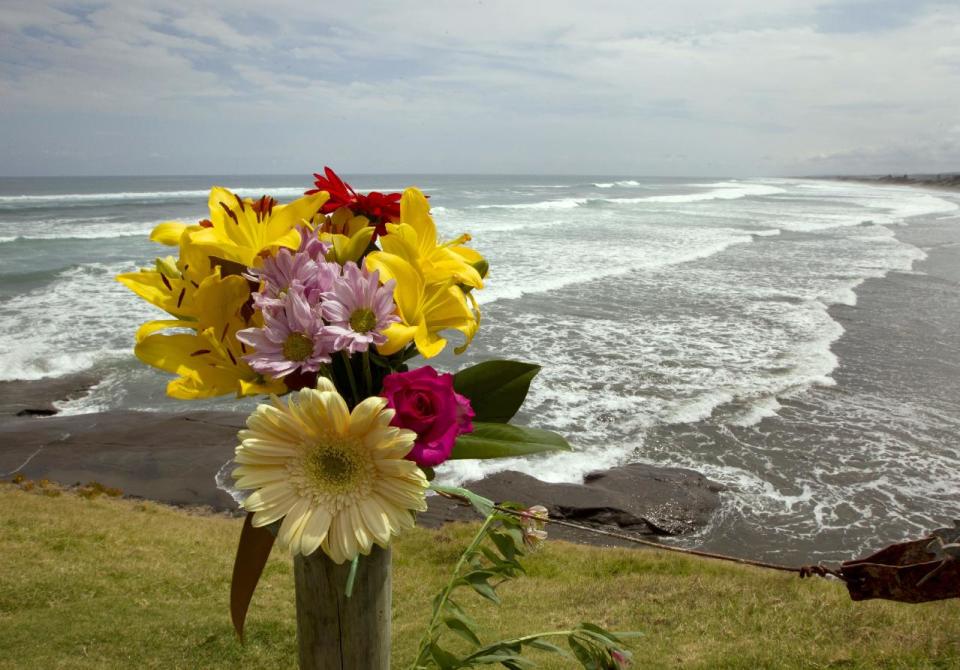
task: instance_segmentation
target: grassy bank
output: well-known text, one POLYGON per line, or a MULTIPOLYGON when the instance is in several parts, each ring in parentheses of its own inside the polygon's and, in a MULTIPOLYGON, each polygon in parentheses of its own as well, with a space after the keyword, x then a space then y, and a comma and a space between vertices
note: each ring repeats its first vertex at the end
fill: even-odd
MULTIPOLYGON (((195 515, 150 503, 66 494, 55 497, 0 484, 0 668, 295 668, 295 630, 291 562, 279 553, 270 560, 250 611, 246 646, 236 643, 227 612, 230 572, 240 522, 235 519, 195 515)), ((646 634, 633 642, 637 667, 738 668, 900 668, 960 668, 960 602, 950 601, 915 606, 883 602, 851 603, 842 585, 648 551, 601 549, 548 541, 546 548, 525 561, 530 575, 506 586, 500 612, 479 600, 470 602, 472 611, 487 622, 490 637, 568 626, 587 619, 613 630, 640 630, 646 634)), ((406 667, 428 612, 429 603, 470 536, 470 527, 456 526, 439 531, 417 530, 401 538, 394 550, 394 667, 406 667)), ((572 667, 564 658, 542 657, 542 668, 572 667)))

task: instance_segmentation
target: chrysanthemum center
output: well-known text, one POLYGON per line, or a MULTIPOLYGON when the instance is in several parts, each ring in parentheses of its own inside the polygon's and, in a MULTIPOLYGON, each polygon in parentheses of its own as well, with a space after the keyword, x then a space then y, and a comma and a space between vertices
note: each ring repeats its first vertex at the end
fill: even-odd
POLYGON ((371 310, 367 308, 360 308, 353 312, 350 317, 350 323, 351 327, 355 332, 364 333, 371 331, 377 326, 377 319, 375 313, 371 310))
POLYGON ((347 444, 327 443, 314 445, 307 454, 304 463, 304 469, 306 473, 317 485, 328 493, 339 493, 349 491, 357 487, 359 477, 364 471, 363 462, 359 454, 347 444))
POLYGON ((290 334, 284 342, 282 347, 282 351, 285 358, 290 361, 303 361, 309 358, 313 352, 314 346, 313 341, 303 333, 295 332, 290 334))

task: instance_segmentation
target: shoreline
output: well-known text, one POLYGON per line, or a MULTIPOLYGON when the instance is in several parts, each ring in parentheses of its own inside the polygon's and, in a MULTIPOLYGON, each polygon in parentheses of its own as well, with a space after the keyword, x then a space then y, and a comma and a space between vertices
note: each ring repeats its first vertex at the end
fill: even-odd
POLYGON ((960 173, 938 173, 940 174, 864 175, 843 175, 806 177, 810 179, 833 181, 843 181, 876 185, 900 185, 939 189, 951 191, 960 191, 960 173))
MULTIPOLYGON (((813 386, 801 392, 778 398, 779 410, 752 426, 734 426, 707 419, 690 424, 656 427, 648 436, 649 443, 677 445, 707 442, 715 453, 738 453, 752 468, 762 467, 750 461, 752 452, 774 447, 780 451, 781 465, 805 476, 799 480, 771 470, 763 483, 778 494, 765 508, 737 502, 738 488, 733 485, 715 525, 698 540, 698 549, 740 555, 748 552, 786 563, 835 562, 867 554, 889 544, 926 535, 960 514, 956 498, 957 439, 960 435, 960 224, 955 216, 923 215, 904 225, 887 226, 899 241, 921 249, 927 257, 914 261, 911 271, 892 270, 882 277, 868 278, 855 288, 856 304, 832 304, 827 309, 832 320, 843 328, 843 334, 829 346, 838 363, 830 375, 835 384, 813 386), (847 492, 843 500, 823 500, 821 483, 847 492), (787 542, 776 529, 810 527, 787 542), (855 442, 865 445, 863 451, 842 453, 836 449, 855 442), (841 461, 846 466, 824 473, 820 464, 841 461)), ((709 455, 698 467, 710 474, 709 455)))
MULTIPOLYGON (((925 250, 928 258, 914 262, 914 271, 891 271, 881 278, 867 279, 853 290, 858 300, 855 305, 833 304, 827 309, 831 319, 845 330, 830 348, 839 361, 831 375, 838 381, 834 387, 811 387, 796 395, 780 398, 777 414, 750 426, 721 426, 708 420, 654 428, 649 435, 681 454, 684 441, 708 441, 717 452, 762 439, 788 452, 828 455, 822 446, 832 438, 829 423, 815 418, 825 399, 840 405, 845 397, 866 391, 881 394, 913 384, 913 392, 954 393, 951 380, 937 377, 936 366, 947 362, 960 378, 959 346, 944 346, 927 353, 931 321, 940 312, 960 313, 955 289, 960 280, 960 226, 944 217, 926 216, 888 227, 897 239, 925 250), (928 357, 919 367, 913 359, 921 352, 928 357), (724 430, 740 439, 730 443, 724 430)), ((82 393, 98 381, 84 374, 26 382, 0 382, 0 480, 19 472, 32 479, 52 478, 65 484, 99 481, 133 496, 185 507, 206 506, 215 511, 236 509, 232 498, 216 486, 215 478, 232 457, 236 433, 245 419, 244 413, 192 411, 182 413, 111 411, 98 414, 56 415, 57 405, 82 393)), ((777 495, 792 500, 790 514, 772 514, 776 523, 745 523, 742 517, 756 511, 725 503, 710 522, 680 535, 680 542, 734 554, 757 549, 765 555, 791 558, 823 551, 828 558, 849 554, 862 538, 851 540, 839 530, 842 524, 875 524, 878 542, 901 539, 899 526, 882 517, 865 523, 850 512, 822 537, 822 546, 805 537, 796 547, 775 532, 809 511, 810 497, 794 480, 774 474, 768 477, 777 495)), ((422 521, 437 525, 474 516, 472 511, 434 506, 422 521)), ((906 515, 914 527, 927 523, 923 511, 892 505, 893 515, 906 515)), ((548 498, 550 490, 564 492, 563 486, 541 484, 536 498, 520 501, 530 505, 548 498)), ((497 476, 468 485, 483 494, 485 485, 498 486, 497 476)), ((840 474, 843 486, 861 484, 851 470, 840 474)), ((859 431, 886 430, 873 417, 874 424, 860 423, 859 431)), ((690 467, 709 472, 708 460, 690 460, 690 467)), ((827 418, 843 431, 846 417, 838 413, 827 418)), ((610 518, 608 507, 598 507, 594 519, 610 518)), ((865 479, 873 474, 868 463, 859 466, 865 479)), ((531 485, 525 480, 512 489, 526 492, 531 485)), ((632 480, 635 489, 648 479, 639 476, 632 480)), ((861 178, 865 183, 879 184, 881 178, 861 178)), ((735 488, 725 501, 736 499, 735 488)), ((664 463, 672 462, 664 449, 664 463)), ((848 402, 846 410, 860 409, 848 402)))
MULTIPOLYGON (((219 486, 219 478, 233 458, 237 432, 246 421, 242 413, 201 411, 180 413, 121 411, 73 415, 54 415, 56 404, 96 383, 89 376, 76 375, 59 379, 0 383, 0 472, 0 480, 24 479, 28 482, 53 481, 65 488, 89 486, 114 490, 129 498, 150 500, 203 513, 243 515, 235 500, 219 486)), ((707 526, 720 504, 720 486, 689 469, 631 464, 592 474, 583 484, 549 484, 517 472, 503 471, 465 486, 476 493, 500 502, 546 505, 552 518, 574 521, 588 527, 612 530, 645 539, 691 534, 707 526)), ((447 523, 478 519, 472 508, 438 496, 428 496, 429 510, 418 515, 419 525, 436 529, 447 523)), ((628 542, 568 527, 555 526, 550 533, 553 537, 595 546, 635 546, 628 542)))

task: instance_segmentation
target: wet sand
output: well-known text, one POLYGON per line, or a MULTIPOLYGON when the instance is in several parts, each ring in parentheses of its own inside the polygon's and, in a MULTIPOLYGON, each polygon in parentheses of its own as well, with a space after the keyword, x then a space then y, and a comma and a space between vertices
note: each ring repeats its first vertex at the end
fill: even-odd
POLYGON ((960 480, 956 477, 960 450, 960 218, 935 216, 912 220, 908 226, 891 227, 898 239, 925 250, 927 258, 914 264, 913 272, 893 272, 882 278, 869 279, 856 288, 856 306, 834 305, 828 311, 846 332, 830 347, 840 362, 832 374, 835 386, 817 386, 791 398, 781 398, 778 413, 750 427, 733 426, 709 419, 691 424, 658 427, 647 436, 648 444, 703 455, 702 465, 709 474, 711 454, 724 454, 725 463, 737 462, 748 472, 764 471, 764 478, 778 493, 764 509, 739 503, 733 486, 713 526, 691 542, 704 549, 799 564, 839 561, 864 555, 891 543, 922 536, 960 516, 960 480), (822 500, 817 494, 819 482, 844 492, 844 499, 822 500), (757 462, 756 453, 776 453, 777 463, 757 462), (909 456, 898 445, 923 445, 909 456), (868 445, 868 449, 845 449, 846 445, 868 445))

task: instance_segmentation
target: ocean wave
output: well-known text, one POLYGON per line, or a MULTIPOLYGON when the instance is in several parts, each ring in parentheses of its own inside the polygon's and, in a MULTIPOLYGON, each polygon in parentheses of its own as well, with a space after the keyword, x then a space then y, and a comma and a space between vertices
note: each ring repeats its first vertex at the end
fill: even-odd
MULTIPOLYGON (((783 193, 785 189, 775 186, 764 184, 729 182, 714 183, 709 191, 688 194, 635 197, 592 198, 584 197, 575 197, 526 203, 492 204, 474 206, 470 209, 560 210, 571 209, 591 205, 616 204, 614 205, 653 203, 689 203, 716 200, 730 200, 783 193)), ((605 188, 628 183, 626 182, 615 182, 608 185, 594 184, 598 187, 605 188)), ((639 182, 632 182, 633 185, 640 186, 639 182)))
POLYGON ((499 300, 517 299, 529 295, 546 293, 574 285, 625 275, 640 269, 652 269, 677 265, 707 258, 721 252, 734 245, 751 242, 751 237, 746 234, 737 235, 731 234, 720 241, 704 243, 698 247, 688 246, 672 250, 669 254, 664 250, 660 255, 655 257, 649 254, 640 254, 633 257, 622 256, 617 264, 594 264, 589 269, 581 266, 574 272, 558 272, 547 274, 537 273, 535 282, 525 283, 514 278, 507 278, 499 283, 489 282, 484 290, 477 294, 478 303, 488 305, 499 300))
POLYGON ((684 194, 650 196, 638 198, 610 198, 610 202, 627 204, 644 203, 690 203, 717 200, 734 200, 749 197, 772 195, 785 192, 785 189, 770 185, 733 182, 721 182, 711 185, 711 190, 696 193, 684 194))
POLYGON ((782 406, 775 396, 767 396, 752 400, 747 406, 727 421, 728 424, 739 427, 748 427, 760 423, 763 419, 775 416, 782 406))
POLYGON ((55 241, 110 239, 125 237, 142 237, 146 240, 150 233, 159 222, 137 222, 59 229, 43 229, 33 228, 29 233, 0 237, 0 244, 18 242, 55 241))
POLYGON ((544 201, 529 203, 500 204, 480 205, 475 206, 473 209, 513 209, 524 210, 528 209, 537 210, 568 209, 573 209, 588 203, 589 198, 564 198, 564 199, 544 201))
POLYGON ((621 181, 610 182, 602 183, 594 183, 593 186, 597 188, 608 189, 606 188, 621 187, 636 187, 641 185, 640 183, 634 180, 623 180, 621 181))
POLYGON ((113 278, 117 273, 135 269, 134 265, 126 263, 109 265, 95 263, 68 268, 57 272, 53 280, 42 287, 4 301, 4 318, 0 323, 0 379, 9 380, 57 377, 88 369, 101 362, 132 357, 132 335, 142 322, 162 315, 155 307, 137 299, 113 278))

